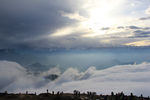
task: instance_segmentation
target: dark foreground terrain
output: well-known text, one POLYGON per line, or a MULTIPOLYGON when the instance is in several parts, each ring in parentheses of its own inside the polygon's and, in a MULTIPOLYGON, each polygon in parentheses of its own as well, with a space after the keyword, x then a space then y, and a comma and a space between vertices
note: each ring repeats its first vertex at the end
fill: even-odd
POLYGON ((150 98, 148 97, 144 97, 141 95, 140 97, 136 96, 131 93, 130 95, 125 95, 123 92, 115 94, 112 91, 111 95, 98 95, 94 92, 80 93, 79 91, 75 90, 74 93, 65 93, 61 92, 53 93, 55 92, 49 93, 47 90, 47 93, 42 93, 38 95, 36 93, 32 94, 30 94, 27 92, 24 94, 20 93, 16 94, 10 93, 4 92, 6 93, 0 93, 0 100, 150 100, 150 98))

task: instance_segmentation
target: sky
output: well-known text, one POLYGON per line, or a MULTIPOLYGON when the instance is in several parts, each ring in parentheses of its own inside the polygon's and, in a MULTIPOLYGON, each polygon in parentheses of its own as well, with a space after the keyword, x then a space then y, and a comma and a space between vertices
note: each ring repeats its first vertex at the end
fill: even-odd
POLYGON ((114 0, 97 0, 78 0, 74 1, 68 0, 34 0, 0 0, 0 49, 9 48, 38 48, 42 49, 44 48, 55 49, 64 48, 68 49, 73 48, 80 48, 78 49, 87 48, 96 48, 109 47, 132 46, 150 46, 150 0, 114 0))

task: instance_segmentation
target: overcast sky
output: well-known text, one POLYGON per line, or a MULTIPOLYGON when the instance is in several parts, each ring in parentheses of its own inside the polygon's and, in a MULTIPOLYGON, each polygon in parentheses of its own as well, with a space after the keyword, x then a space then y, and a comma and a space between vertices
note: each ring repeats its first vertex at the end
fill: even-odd
POLYGON ((97 0, 40 0, 0 0, 0 49, 5 48, 95 48, 104 47, 133 46, 150 46, 150 0, 114 0, 97 0))

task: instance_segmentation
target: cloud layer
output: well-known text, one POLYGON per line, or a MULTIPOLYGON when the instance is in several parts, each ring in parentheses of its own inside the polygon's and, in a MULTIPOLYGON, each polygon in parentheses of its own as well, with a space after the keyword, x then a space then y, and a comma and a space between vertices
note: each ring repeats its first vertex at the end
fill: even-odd
MULTIPOLYGON (((0 14, 1 12, 0 21, 0 49, 5 48, 56 48, 54 49, 63 48, 90 48, 107 47, 124 46, 124 44, 130 43, 143 40, 149 40, 149 36, 145 35, 136 36, 133 32, 140 28, 141 31, 145 31, 145 30, 149 25, 149 6, 150 4, 148 0, 136 1, 138 0, 116 0, 116 4, 110 0, 94 0, 96 1, 88 0, 78 0, 74 1, 66 0, 55 0, 55 2, 52 0, 43 0, 45 1, 37 0, 12 0, 14 1, 6 0, 0 0, 0 14), (131 26, 128 28, 121 28, 121 27, 131 26), (143 27, 142 29, 139 27, 143 27), (129 37, 133 37, 132 39, 129 37)), ((150 29, 147 29, 149 33, 150 29)))
MULTIPOLYGON (((62 1, 56 0, 55 2, 51 0, 39 1, 41 0, 22 0, 24 1, 16 0, 12 1, 6 0, 1 0, 0 3, 0 14, 1 12, 0 21, 1 21, 0 26, 0 32, 1 46, 0 48, 5 48, 26 47, 34 47, 34 43, 36 42, 36 43, 44 41, 43 37, 44 37, 50 34, 56 30, 56 29, 64 27, 70 25, 75 24, 78 22, 76 20, 70 19, 61 15, 62 10, 64 12, 72 13, 76 11, 77 10, 81 9, 79 5, 83 3, 78 0, 75 3, 68 0, 60 0, 62 1)), ((79 13, 82 13, 82 10, 80 10, 81 12, 79 13)))
POLYGON ((130 65, 123 65, 113 66, 113 67, 102 70, 96 70, 95 67, 91 67, 84 72, 81 72, 76 69, 72 68, 67 69, 64 73, 60 74, 60 71, 57 69, 50 69, 49 71, 39 74, 41 75, 36 76, 32 74, 27 73, 27 71, 20 65, 14 62, 6 61, 0 61, 0 81, 1 79, 0 87, 0 91, 8 90, 10 92, 24 92, 27 90, 30 92, 38 92, 38 93, 47 91, 46 90, 46 89, 57 91, 71 92, 75 89, 77 89, 83 92, 90 91, 96 91, 97 93, 110 94, 111 91, 118 92, 123 91, 127 94, 131 94, 129 93, 132 92, 137 95, 139 95, 143 92, 144 96, 148 96, 150 91, 149 85, 150 83, 150 78, 149 80, 150 72, 150 63, 146 63, 130 65), (53 73, 59 73, 60 75, 57 79, 53 81, 49 81, 43 78, 46 75, 52 74, 53 73))

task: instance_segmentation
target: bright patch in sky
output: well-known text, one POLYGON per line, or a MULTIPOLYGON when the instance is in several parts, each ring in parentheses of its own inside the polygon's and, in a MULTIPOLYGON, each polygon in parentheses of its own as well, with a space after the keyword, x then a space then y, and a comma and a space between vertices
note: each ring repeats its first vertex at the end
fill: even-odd
MULTIPOLYGON (((149 35, 143 35, 143 32, 147 31, 149 32, 150 28, 148 27, 149 23, 149 21, 147 17, 149 13, 149 6, 145 7, 145 10, 143 7, 144 3, 140 1, 132 0, 133 1, 123 0, 116 0, 115 2, 112 0, 86 0, 81 6, 81 7, 85 12, 86 10, 87 15, 85 16, 80 13, 80 11, 77 11, 73 13, 69 13, 61 12, 62 16, 66 17, 73 20, 77 20, 79 22, 75 25, 73 25, 66 28, 66 27, 57 30, 52 34, 50 34, 50 38, 54 36, 56 37, 59 36, 65 36, 69 35, 70 37, 72 36, 76 36, 76 34, 81 41, 84 40, 90 41, 91 39, 97 42, 96 46, 98 47, 102 47, 102 45, 109 46, 127 46, 150 46, 149 42, 144 42, 149 40, 149 35), (141 31, 141 33, 136 33, 136 31, 141 31), (136 43, 137 39, 138 37, 138 43, 137 41, 136 43), (142 20, 143 16, 145 16, 142 20), (130 38, 133 37, 132 39, 130 38)), ((74 44, 75 43, 69 42, 72 43, 71 45, 75 45, 74 44)), ((150 34, 150 33, 148 33, 146 34, 150 34)))
POLYGON ((119 20, 117 20, 117 18, 113 15, 114 11, 117 12, 114 10, 118 10, 115 8, 120 8, 118 7, 120 3, 121 2, 118 2, 118 0, 116 1, 119 3, 117 3, 111 0, 104 0, 106 1, 102 0, 101 1, 99 0, 95 0, 92 2, 90 2, 89 7, 87 7, 89 14, 89 18, 86 24, 89 25, 90 28, 96 31, 100 30, 100 28, 105 27, 110 27, 116 24, 119 24, 119 20))
POLYGON ((125 44, 125 45, 132 46, 149 46, 150 44, 150 40, 141 40, 143 41, 138 41, 125 44))

